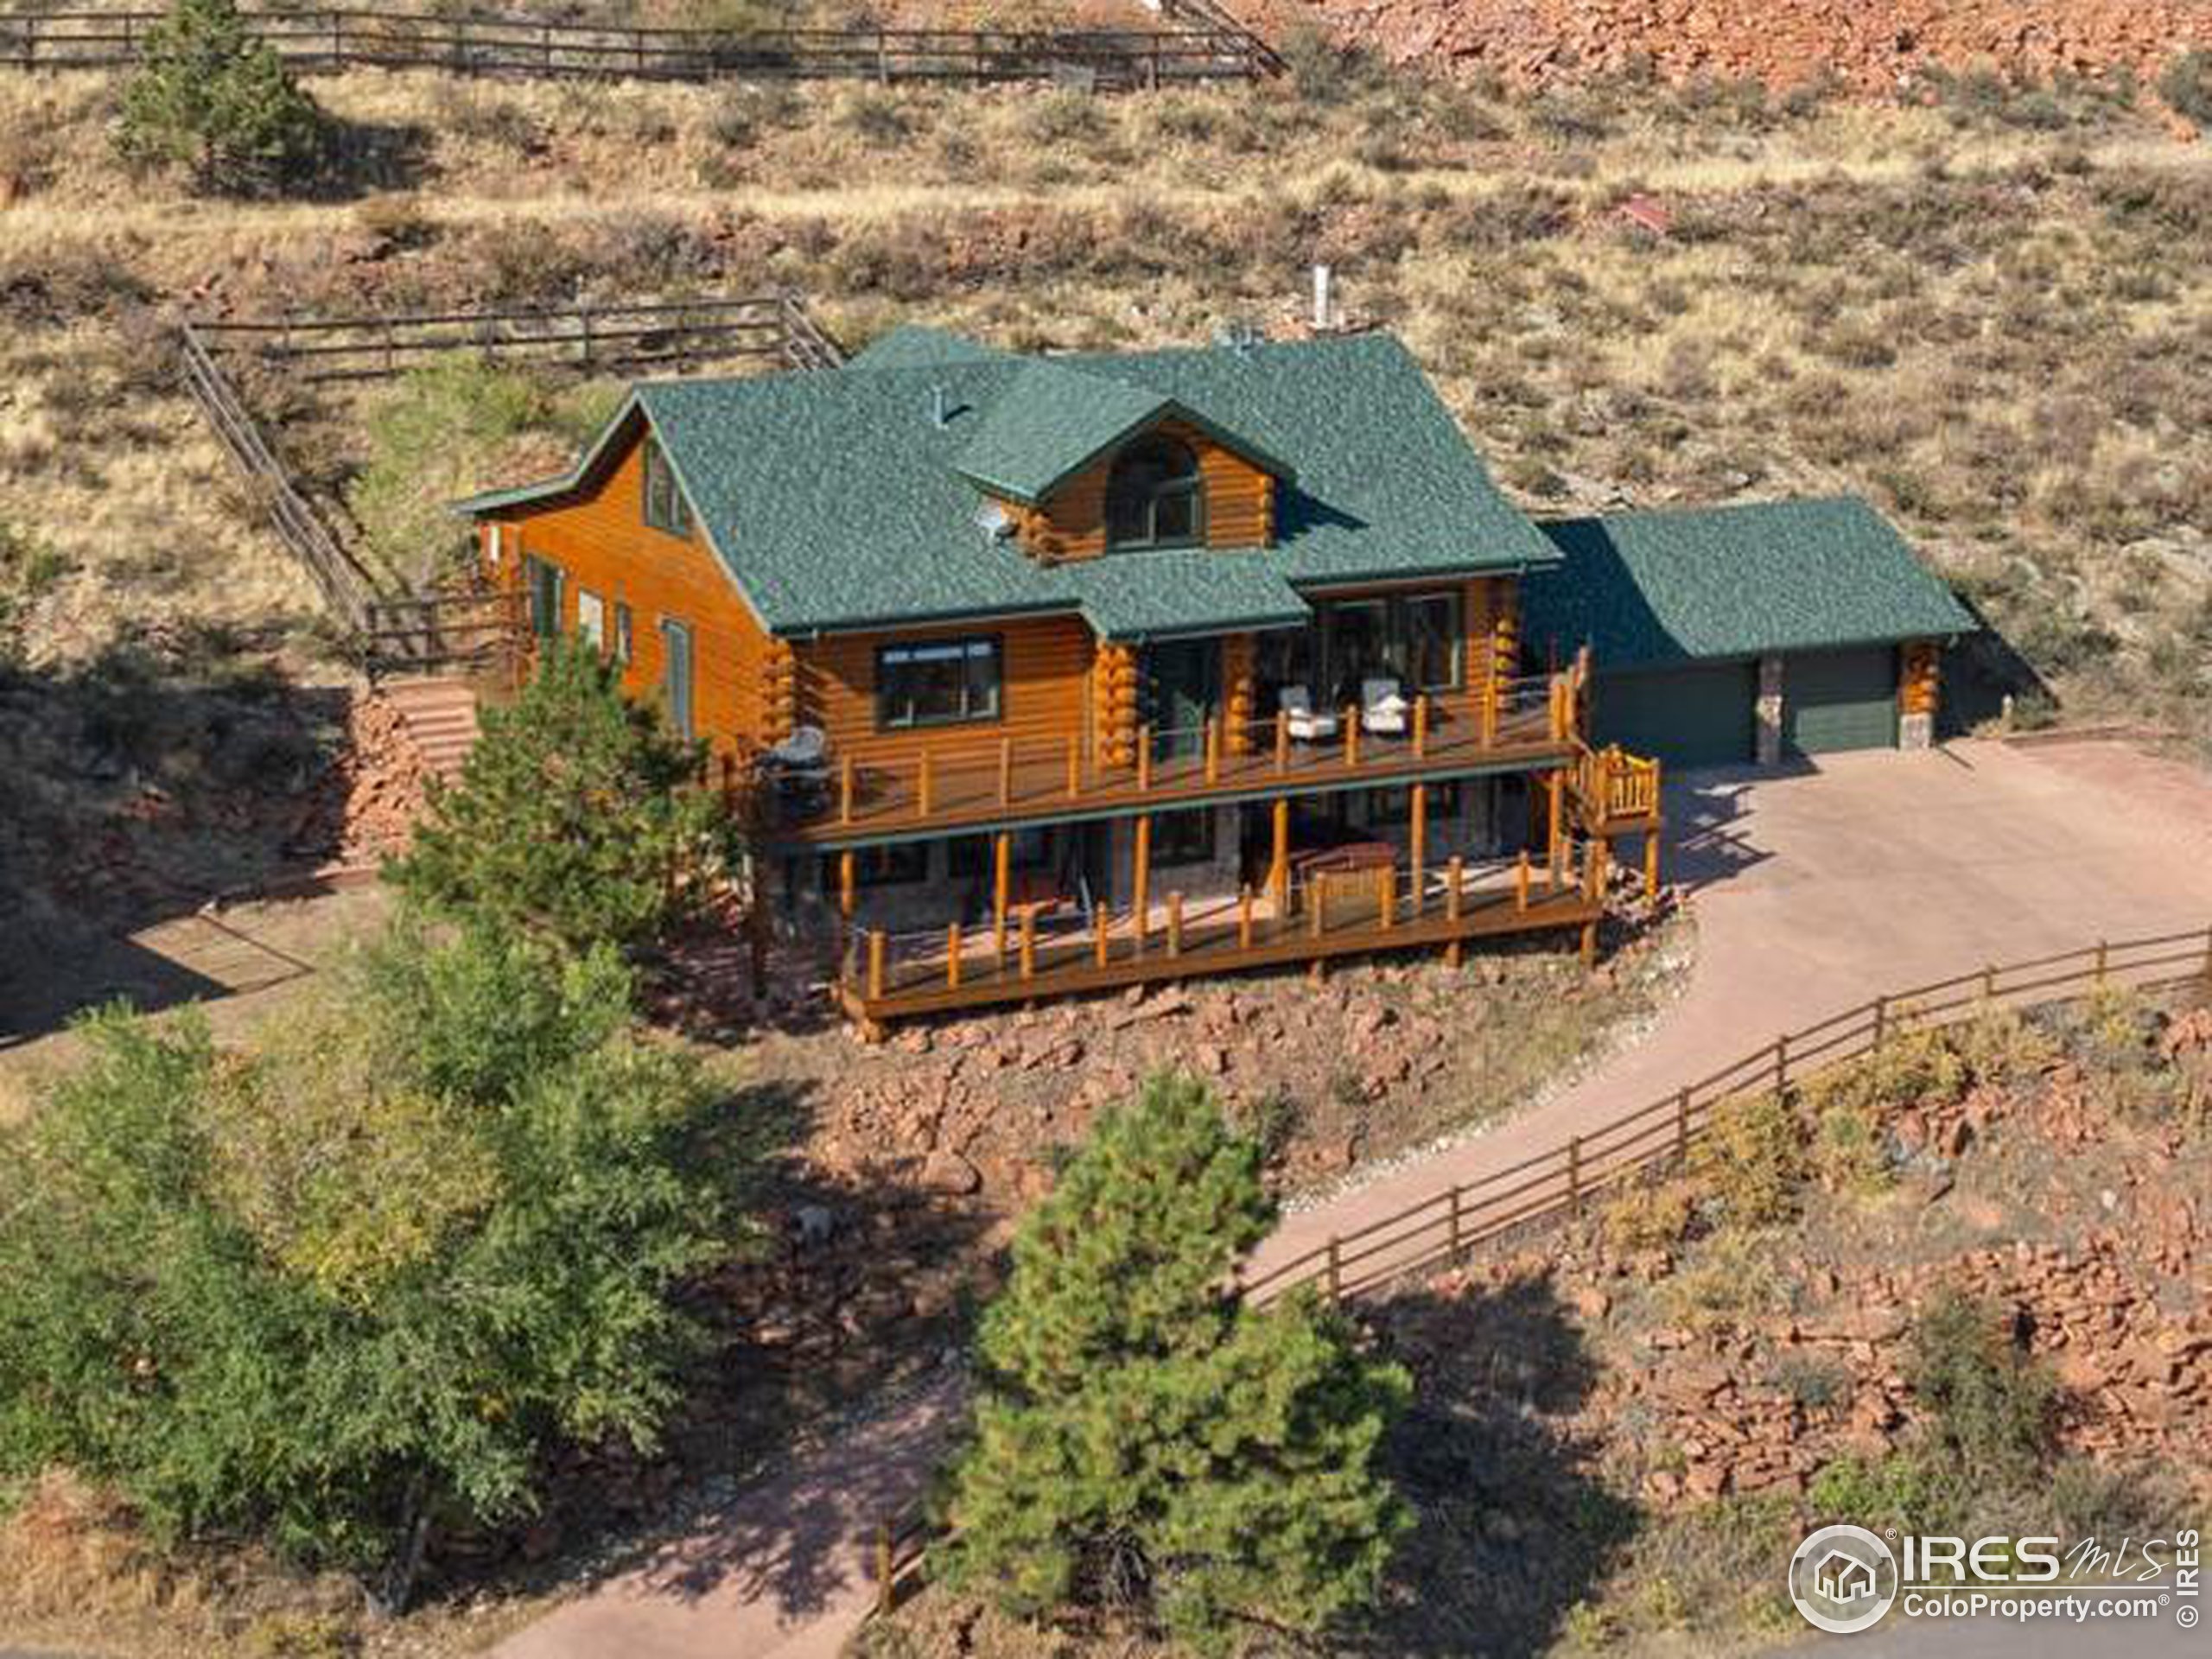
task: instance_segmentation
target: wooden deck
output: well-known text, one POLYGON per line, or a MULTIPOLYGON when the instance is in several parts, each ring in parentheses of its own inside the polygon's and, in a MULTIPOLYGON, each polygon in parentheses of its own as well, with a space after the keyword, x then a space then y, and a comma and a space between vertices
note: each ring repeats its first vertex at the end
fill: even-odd
POLYGON ((827 847, 900 836, 932 835, 1038 819, 1178 807, 1202 801, 1262 798, 1345 787, 1379 787, 1478 770, 1538 770, 1568 765, 1579 753, 1567 714, 1555 697, 1537 697, 1522 705, 1486 709, 1479 695, 1428 699, 1407 734, 1386 737, 1351 729, 1321 742, 1294 741, 1278 721, 1262 722, 1234 741, 1217 726, 1196 737, 1191 753, 1164 758, 1143 753, 1133 766, 1103 766, 1075 734, 1051 743, 966 745, 928 751, 917 761, 890 766, 846 762, 836 771, 825 804, 810 816, 798 816, 787 804, 769 808, 769 833, 784 840, 827 847))
POLYGON ((1581 929, 1586 958, 1594 950, 1595 927, 1605 908, 1589 873, 1565 871, 1556 880, 1540 867, 1497 867, 1477 876, 1454 862, 1417 880, 1391 869, 1319 878, 1281 906, 1249 892, 1186 908, 1178 895, 1149 908, 1141 928, 1132 913, 1100 914, 1090 926, 1073 917, 1056 927, 1029 914, 1011 922, 1002 936, 990 927, 893 939, 864 932, 853 940, 835 989, 845 1012, 866 1028, 906 1018, 1400 950, 1442 948, 1453 958, 1468 940, 1570 929, 1581 929))

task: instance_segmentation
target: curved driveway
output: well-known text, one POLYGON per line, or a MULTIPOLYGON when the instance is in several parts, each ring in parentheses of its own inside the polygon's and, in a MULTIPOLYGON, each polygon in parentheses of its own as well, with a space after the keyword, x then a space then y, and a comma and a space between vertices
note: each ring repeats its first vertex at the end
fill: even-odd
MULTIPOLYGON (((1511 1121, 1292 1215, 1261 1250, 1258 1268, 1325 1243, 1458 1181, 1470 1181, 1697 1079, 1776 1036, 1886 990, 2094 941, 2212 925, 2212 779, 2113 744, 2072 744, 2031 748, 1972 741, 1924 754, 1845 754, 1796 774, 1711 774, 1683 779, 1669 791, 1669 876, 1691 893, 1701 936, 1692 982, 1647 1038, 1582 1083, 1511 1121)), ((958 1400, 950 1380, 816 1452, 734 1503, 721 1522, 670 1548, 658 1561, 591 1592, 502 1644, 501 1659, 791 1659, 836 1653, 868 1602, 867 1541, 875 1516, 918 1491, 958 1400)))

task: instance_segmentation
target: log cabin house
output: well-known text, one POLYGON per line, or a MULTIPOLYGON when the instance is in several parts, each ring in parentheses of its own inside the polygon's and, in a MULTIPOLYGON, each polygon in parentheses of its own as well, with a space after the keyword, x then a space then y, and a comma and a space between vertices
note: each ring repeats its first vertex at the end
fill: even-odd
MULTIPOLYGON (((533 635, 580 634, 622 664, 625 685, 702 743, 751 830, 763 913, 787 932, 840 941, 839 995, 861 1021, 1390 949, 1566 929, 1592 951, 1617 864, 1656 884, 1662 751, 1675 706, 1705 718, 1733 675, 1751 724, 1778 716, 1777 652, 1836 646, 1887 654, 1886 701, 1908 720, 1934 711, 1933 644, 1973 624, 1878 518, 1838 503, 1770 570, 1758 515, 1703 523, 1689 542, 1746 626, 1681 648, 1610 671, 1587 644, 1666 637, 1681 594, 1637 595, 1655 533, 1641 518, 1541 529, 1507 502, 1404 346, 1383 334, 1125 354, 1024 358, 933 329, 899 328, 838 369, 735 379, 641 382, 567 475, 466 500, 490 580, 524 604, 533 635), (1778 608, 1729 581, 1819 584, 1822 535, 1851 545, 1850 580, 1880 572, 1879 593, 1783 638, 1761 630, 1778 608), (1541 596, 1544 637, 1529 638, 1527 596, 1541 596), (1622 741, 1592 741, 1592 708, 1622 741)), ((1700 724, 1688 753, 1709 760, 1719 739, 1700 724)))

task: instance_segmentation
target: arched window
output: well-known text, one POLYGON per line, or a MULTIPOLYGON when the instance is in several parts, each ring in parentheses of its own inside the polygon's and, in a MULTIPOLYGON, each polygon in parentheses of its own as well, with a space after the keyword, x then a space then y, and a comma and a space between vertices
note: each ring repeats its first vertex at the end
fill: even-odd
POLYGON ((1188 545, 1202 539, 1205 522, 1203 484, 1197 455, 1188 446, 1172 438, 1156 436, 1138 441, 1116 459, 1108 483, 1106 509, 1108 544, 1119 549, 1188 545))

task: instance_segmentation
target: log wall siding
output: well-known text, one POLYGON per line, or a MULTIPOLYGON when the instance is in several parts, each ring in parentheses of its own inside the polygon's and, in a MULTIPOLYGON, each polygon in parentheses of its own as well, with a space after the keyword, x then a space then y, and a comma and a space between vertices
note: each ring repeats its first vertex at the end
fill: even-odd
POLYGON ((1135 651, 1124 645, 1107 645, 1099 648, 1091 679, 1093 741, 1100 764, 1127 767, 1135 763, 1140 698, 1139 678, 1135 651))
POLYGON ((830 636, 797 645, 800 717, 826 731, 833 753, 850 755, 861 765, 890 766, 917 760, 924 749, 971 756, 1003 739, 1012 739, 1025 757, 1083 734, 1095 640, 1087 625, 1077 615, 1061 615, 915 630, 830 636), (1001 641, 1001 712, 999 719, 881 731, 877 730, 876 669, 878 650, 887 645, 982 636, 1001 641))
MULTIPOLYGON (((1267 472, 1192 426, 1171 420, 1148 429, 1144 435, 1169 436, 1188 444, 1198 457, 1205 497, 1205 545, 1224 548, 1249 548, 1273 544, 1274 480, 1267 472)), ((1113 457, 1109 456, 1062 484, 1033 510, 1004 502, 1027 548, 1051 562, 1094 557, 1106 552, 1105 503, 1113 457)))
POLYGON ((1936 714, 1940 702, 1940 677, 1941 645, 1932 641, 1909 643, 1900 653, 1900 673, 1898 692, 1899 712, 1905 715, 1936 714))
POLYGON ((642 448, 634 434, 618 459, 585 495, 553 508, 503 512, 509 552, 496 579, 510 591, 524 586, 523 555, 548 561, 564 573, 563 632, 575 629, 578 590, 588 590, 606 602, 607 646, 613 647, 615 604, 627 604, 632 617, 632 658, 623 681, 625 691, 643 701, 658 696, 665 669, 661 622, 672 619, 692 630, 693 729, 720 753, 745 750, 772 738, 766 708, 766 667, 772 642, 696 528, 689 539, 679 539, 645 524, 642 510, 642 448))

